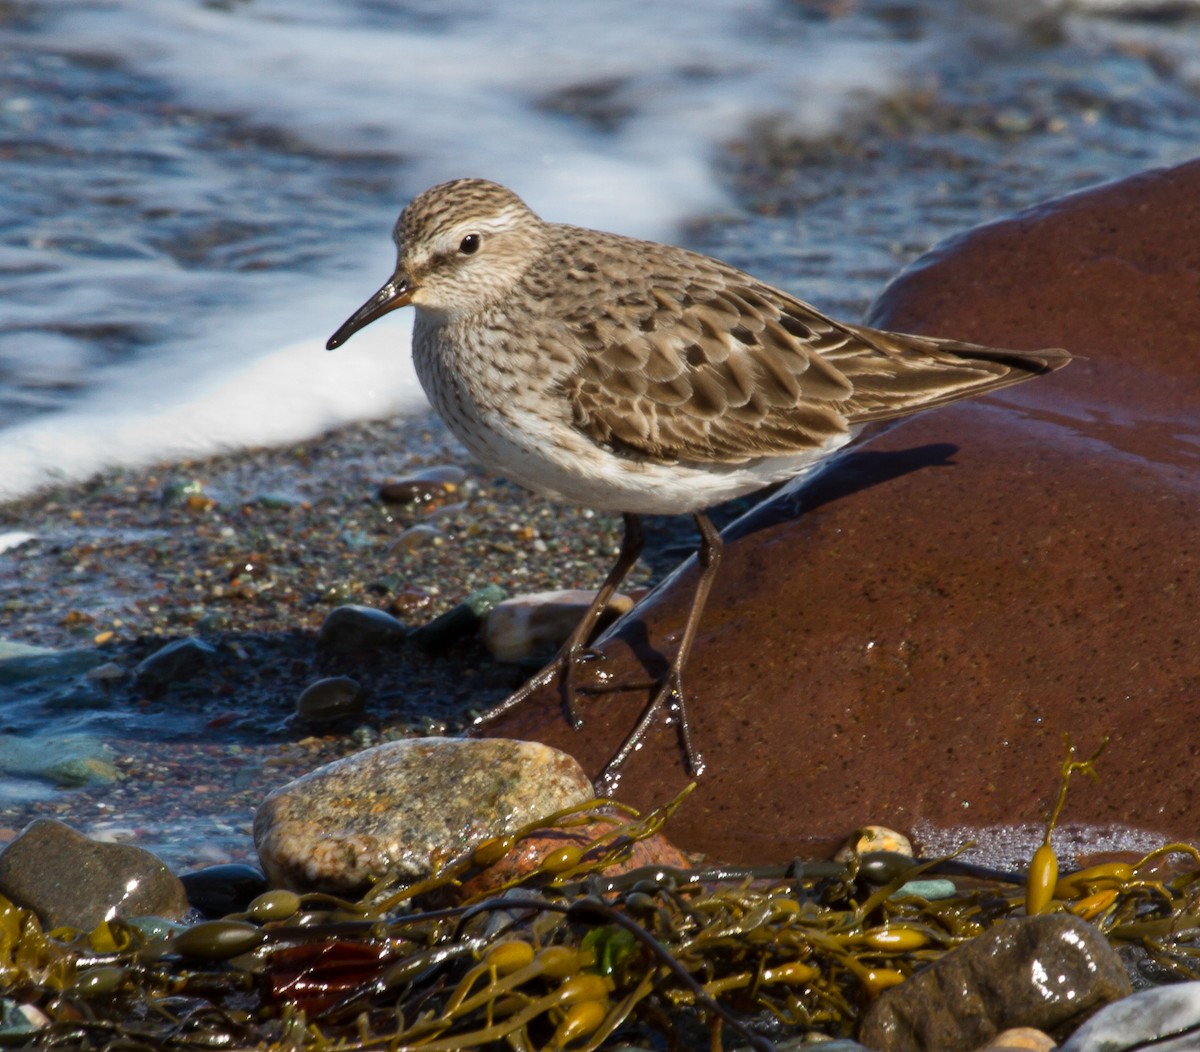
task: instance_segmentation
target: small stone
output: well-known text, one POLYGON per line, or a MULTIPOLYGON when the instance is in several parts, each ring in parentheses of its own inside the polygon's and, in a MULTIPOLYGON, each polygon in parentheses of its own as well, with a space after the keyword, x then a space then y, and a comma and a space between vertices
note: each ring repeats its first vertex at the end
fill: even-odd
POLYGON ((1018 1027, 1004 1031, 978 1052, 1050 1052, 1057 1047, 1055 1040, 1041 1030, 1029 1027, 1018 1027))
POLYGON ((148 915, 178 920, 186 916, 190 909, 182 884, 157 857, 139 847, 98 842, 53 819, 39 819, 30 824, 0 852, 0 893, 16 904, 34 911, 47 929, 67 926, 87 932, 109 918, 148 915))
POLYGON ((118 772, 113 764, 110 751, 99 739, 86 735, 50 736, 27 738, 0 734, 0 773, 11 776, 46 779, 61 787, 74 788, 89 784, 107 784, 118 780, 118 772))
POLYGON ((902 833, 882 825, 869 825, 858 829, 834 857, 838 861, 847 861, 852 857, 874 852, 887 852, 899 854, 910 858, 914 857, 910 839, 902 833))
POLYGON ((406 635, 406 628, 399 620, 380 610, 360 605, 344 605, 336 608, 327 615, 318 633, 318 644, 336 649, 371 649, 402 642, 406 635))
POLYGON ((249 865, 238 863, 226 863, 206 867, 180 876, 180 880, 191 906, 210 919, 220 918, 232 913, 245 911, 251 902, 267 888, 266 880, 260 871, 249 865))
POLYGON ((0 686, 12 686, 31 683, 41 680, 54 681, 84 673, 104 661, 103 655, 91 648, 57 650, 33 646, 0 639, 0 686))
POLYGON ((449 611, 423 626, 413 634, 413 642, 424 650, 438 652, 449 644, 476 632, 480 624, 493 608, 505 600, 505 592, 497 585, 489 584, 469 594, 464 600, 449 611))
POLYGON ((114 662, 107 662, 90 670, 86 675, 87 680, 106 683, 118 681, 125 677, 126 671, 122 666, 114 662))
MULTIPOLYGON (((594 856, 588 847, 622 823, 614 818, 602 816, 586 824, 564 828, 552 827, 536 831, 523 838, 504 856, 464 882, 460 892, 462 899, 478 897, 536 869, 548 855, 566 848, 582 852, 581 860, 585 861, 594 856)), ((646 866, 692 867, 692 860, 658 832, 633 844, 627 857, 601 871, 606 877, 613 877, 646 866)), ((594 849, 597 856, 613 846, 611 841, 594 849)))
POLYGON ((921 879, 907 882, 895 891, 889 898, 918 897, 930 902, 953 898, 959 893, 954 881, 943 879, 921 879))
POLYGON ((428 546, 446 541, 446 535, 434 526, 422 523, 407 528, 398 535, 392 546, 392 550, 405 553, 415 551, 428 546))
POLYGON ((485 839, 501 836, 593 795, 590 781, 575 759, 541 744, 500 739, 423 738, 385 743, 325 766, 272 792, 258 809, 253 832, 262 865, 272 886, 353 894, 384 876, 415 881, 431 874, 437 864, 461 856, 485 839))
POLYGON ((1090 1018, 1062 1047, 1061 1052, 1122 1052, 1145 1049, 1155 1052, 1191 1052, 1200 1047, 1200 982, 1194 981, 1144 990, 1105 1008, 1090 1018))
POLYGON ((385 504, 411 504, 420 505, 429 504, 452 497, 458 492, 458 483, 439 479, 431 479, 414 475, 403 479, 396 479, 379 487, 379 498, 385 504))
MULTIPOLYGON (((488 650, 498 661, 516 663, 540 656, 552 655, 567 639, 580 622, 596 595, 595 591, 579 590, 561 590, 518 596, 500 603, 488 613, 483 625, 483 640, 488 650)), ((609 602, 602 613, 598 627, 603 627, 632 608, 633 599, 618 593, 609 602)))
POLYGON ((39 1030, 49 1025, 50 1019, 38 1008, 33 1004, 17 1002, 4 997, 0 1002, 0 1042, 6 1044, 15 1043, 14 1039, 21 1038, 35 1030, 39 1030))
POLYGON ((296 701, 296 715, 312 723, 330 722, 363 712, 364 689, 357 681, 349 677, 340 676, 320 679, 307 686, 296 701))
POLYGON ((217 654, 216 648, 200 639, 186 638, 171 642, 160 648, 139 663, 135 670, 135 685, 140 688, 164 687, 172 683, 185 681, 193 676, 217 654))
POLYGON ((1128 995, 1131 987, 1119 957, 1095 927, 1068 914, 1053 914, 1002 922, 921 970, 899 986, 885 991, 867 1011, 858 1036, 863 1045, 886 1052, 929 1050, 940 1052, 973 1052, 1011 1026, 1035 1026, 1058 1038, 1067 1035, 1099 1007, 1128 995))

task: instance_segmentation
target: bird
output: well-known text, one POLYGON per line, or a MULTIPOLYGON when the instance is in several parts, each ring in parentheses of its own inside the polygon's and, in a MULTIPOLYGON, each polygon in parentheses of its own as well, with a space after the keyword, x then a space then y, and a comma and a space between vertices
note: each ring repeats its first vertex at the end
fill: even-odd
POLYGON ((1067 365, 1072 356, 1064 349, 1005 350, 942 338, 888 332, 838 320, 725 262, 679 247, 541 219, 515 192, 485 179, 463 178, 433 186, 410 200, 393 229, 398 261, 392 276, 326 342, 333 351, 366 325, 403 306, 415 307, 412 350, 417 378, 443 422, 485 467, 543 496, 622 515, 623 533, 616 561, 587 611, 551 664, 476 721, 482 726, 557 678, 566 717, 575 728, 582 725, 575 696, 599 616, 643 550, 642 515, 692 515, 699 534, 699 577, 676 651, 633 729, 605 767, 597 783, 611 785, 664 706, 676 721, 684 763, 694 777, 705 769, 687 713, 683 674, 722 555, 722 539, 706 512, 717 504, 784 480, 809 478, 840 455, 867 427, 1016 384, 1067 365))

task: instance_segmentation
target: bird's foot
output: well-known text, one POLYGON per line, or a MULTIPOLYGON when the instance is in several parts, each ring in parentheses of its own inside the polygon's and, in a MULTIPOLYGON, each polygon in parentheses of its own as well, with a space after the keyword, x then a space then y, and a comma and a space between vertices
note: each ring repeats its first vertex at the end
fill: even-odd
POLYGON ((572 727, 577 730, 583 726, 583 720, 579 713, 576 699, 578 694, 602 693, 623 688, 607 683, 613 677, 599 668, 593 671, 590 682, 582 682, 581 670, 591 664, 604 662, 600 652, 569 641, 548 664, 509 696, 473 719, 473 726, 480 727, 517 707, 536 692, 557 681, 560 685, 564 715, 572 727))
MULTIPOLYGON (((677 722, 681 748, 689 776, 699 778, 705 769, 703 757, 695 747, 682 686, 681 668, 673 666, 666 675, 654 685, 656 689, 634 728, 594 782, 598 795, 612 795, 619 785, 621 769, 630 756, 639 749, 651 724, 663 709, 667 708, 677 722)), ((621 689, 628 689, 629 685, 623 684, 621 689)))

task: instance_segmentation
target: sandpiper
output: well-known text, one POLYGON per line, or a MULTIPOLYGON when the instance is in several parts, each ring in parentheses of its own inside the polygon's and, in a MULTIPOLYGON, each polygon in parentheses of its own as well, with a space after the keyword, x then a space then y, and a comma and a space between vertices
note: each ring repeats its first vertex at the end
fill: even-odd
POLYGON ((409 303, 416 308, 413 351, 417 374, 433 406, 457 437, 490 469, 543 495, 624 515, 624 533, 618 557, 595 600, 554 661, 520 690, 479 718, 486 723, 559 676, 567 718, 578 727, 577 673, 600 613, 641 553, 643 514, 692 514, 700 532, 699 579, 677 651, 639 720, 600 777, 609 783, 664 705, 674 705, 686 764, 695 776, 704 768, 686 712, 683 672, 723 550, 721 538, 704 511, 714 505, 781 480, 809 476, 850 444, 865 427, 1011 385, 1064 366, 1071 356, 1062 349, 1002 350, 951 340, 887 332, 839 321, 729 265, 684 249, 542 220, 511 190, 486 180, 459 179, 426 189, 404 209, 393 232, 399 258, 394 274, 327 342, 331 351, 368 323, 409 303))

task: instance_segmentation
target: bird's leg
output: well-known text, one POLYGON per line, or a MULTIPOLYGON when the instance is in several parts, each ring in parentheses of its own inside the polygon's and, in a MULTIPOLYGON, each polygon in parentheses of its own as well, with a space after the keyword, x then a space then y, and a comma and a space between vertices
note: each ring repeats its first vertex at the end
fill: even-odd
POLYGON ((516 707, 534 692, 558 678, 562 687, 564 709, 568 720, 577 730, 582 724, 575 701, 576 691, 577 667, 599 619, 615 592, 639 558, 644 546, 644 535, 640 516, 626 512, 623 516, 624 532, 616 561, 585 613, 554 659, 522 687, 507 698, 478 717, 474 722, 478 726, 516 707))
POLYGON ((615 785, 617 772, 640 743, 652 721, 670 699, 674 698, 678 713, 680 739, 689 773, 697 778, 704 770, 703 758, 695 748, 682 685, 682 675, 714 580, 717 574, 723 550, 723 542, 719 532, 704 513, 693 515, 702 540, 697 554, 700 570, 700 575, 685 624, 681 641, 667 674, 658 686, 653 697, 644 710, 636 726, 596 780, 599 787, 607 788, 615 785))

